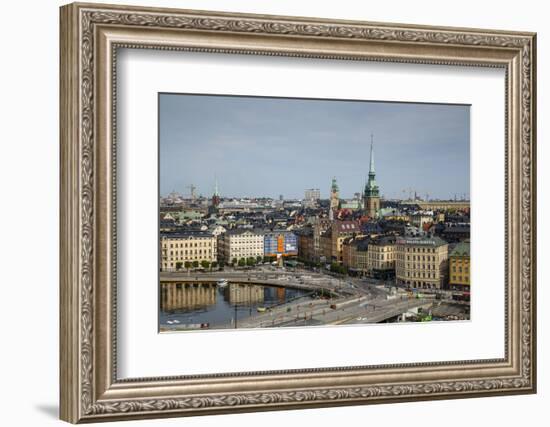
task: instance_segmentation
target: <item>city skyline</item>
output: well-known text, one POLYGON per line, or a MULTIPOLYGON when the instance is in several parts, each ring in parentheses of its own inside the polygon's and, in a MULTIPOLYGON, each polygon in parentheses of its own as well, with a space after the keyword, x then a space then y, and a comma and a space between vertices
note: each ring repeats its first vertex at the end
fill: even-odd
POLYGON ((173 191, 185 195, 189 194, 188 186, 192 184, 197 187, 196 193, 208 197, 213 194, 216 180, 222 197, 259 197, 302 199, 306 188, 319 188, 323 199, 328 199, 332 177, 337 177, 341 198, 352 198, 355 193, 362 193, 368 176, 371 133, 374 135, 377 177, 382 196, 388 199, 407 198, 416 192, 419 197, 437 199, 469 198, 469 105, 419 104, 364 101, 322 100, 175 94, 161 94, 159 98, 160 174, 160 195, 166 195, 173 191))

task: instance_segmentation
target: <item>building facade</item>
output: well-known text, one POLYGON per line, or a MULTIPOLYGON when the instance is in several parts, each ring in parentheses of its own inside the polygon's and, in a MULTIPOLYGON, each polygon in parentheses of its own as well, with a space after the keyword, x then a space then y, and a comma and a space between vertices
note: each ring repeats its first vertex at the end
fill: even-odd
POLYGON ((370 276, 379 279, 387 279, 395 277, 396 244, 396 238, 393 236, 385 236, 371 241, 368 247, 368 272, 370 276))
POLYGON ((304 228, 296 232, 297 236, 298 250, 298 256, 301 260, 311 262, 318 261, 318 258, 315 253, 314 247, 313 228, 304 228))
POLYGON ((370 160, 370 164, 368 176, 368 180, 365 186, 364 193, 364 200, 363 204, 366 215, 371 218, 377 218, 380 207, 380 203, 379 188, 376 182, 375 175, 374 159, 373 142, 373 137, 371 134, 370 160))
POLYGON ((219 236, 226 232, 226 228, 220 225, 218 225, 214 224, 208 228, 208 230, 214 237, 214 258, 217 259, 219 258, 218 250, 218 246, 219 236))
POLYGON ((267 231, 264 236, 264 256, 281 256, 285 257, 296 256, 298 255, 298 247, 297 236, 292 232, 284 230, 276 230, 272 231, 267 231))
POLYGON ((451 252, 449 256, 449 285, 451 289, 460 290, 470 292, 470 243, 468 241, 459 243, 451 252))
POLYGON ((329 230, 331 226, 331 221, 326 218, 316 218, 313 225, 313 249, 315 260, 319 261, 322 255, 323 257, 323 251, 321 245, 321 236, 325 234, 329 230))
POLYGON ((343 261, 343 254, 342 249, 344 240, 349 237, 355 237, 361 233, 360 223, 357 221, 333 221, 331 229, 331 242, 330 259, 337 262, 342 263, 343 261))
POLYGON ((215 247, 216 239, 211 233, 199 232, 186 232, 182 233, 171 233, 161 234, 160 241, 160 271, 175 271, 186 268, 186 263, 194 263, 199 265, 204 261, 211 263, 216 261, 215 247))
POLYGON ((312 208, 317 206, 320 199, 320 190, 318 189, 307 189, 305 190, 304 199, 304 206, 312 208))
POLYGON ((229 264, 236 260, 251 258, 264 257, 264 236, 265 232, 263 230, 249 229, 231 229, 219 236, 218 247, 219 255, 223 261, 229 264))
POLYGON ((351 237, 343 240, 343 247, 342 251, 343 255, 343 265, 347 267, 353 272, 363 275, 368 275, 368 250, 370 239, 366 237, 351 237))
POLYGON ((447 282, 448 262, 448 243, 438 237, 425 238, 421 237, 398 237, 396 241, 396 251, 395 255, 396 273, 396 282, 410 287, 426 289, 440 289, 444 288, 447 282))
POLYGON ((324 233, 320 235, 319 242, 319 250, 318 255, 321 262, 332 262, 332 230, 328 228, 324 233))

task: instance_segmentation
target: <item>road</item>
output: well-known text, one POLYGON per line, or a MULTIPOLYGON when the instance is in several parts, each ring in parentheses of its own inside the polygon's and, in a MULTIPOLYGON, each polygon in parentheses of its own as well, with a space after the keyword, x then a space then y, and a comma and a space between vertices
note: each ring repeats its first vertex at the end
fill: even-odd
MULTIPOLYGON (((238 328, 255 328, 285 326, 327 325, 377 323, 421 307, 426 309, 432 306, 433 299, 408 298, 405 294, 393 293, 378 280, 361 278, 341 277, 302 270, 294 271, 283 271, 267 268, 259 270, 225 270, 221 272, 190 274, 186 272, 170 273, 161 273, 161 282, 197 282, 216 281, 223 278, 235 282, 297 288, 314 291, 319 290, 330 291, 330 299, 310 299, 302 298, 292 302, 269 308, 265 312, 257 313, 248 318, 238 320, 238 328)), ((234 328, 233 324, 210 325, 214 328, 234 328)))
MULTIPOLYGON (((246 319, 239 320, 238 328, 255 328, 289 326, 327 325, 377 323, 396 316, 419 307, 427 308, 432 305, 432 301, 412 298, 397 299, 373 298, 364 295, 328 300, 321 299, 306 301, 302 300, 272 308, 265 312, 256 314, 246 319)), ((234 325, 217 325, 215 327, 231 327, 234 325)))

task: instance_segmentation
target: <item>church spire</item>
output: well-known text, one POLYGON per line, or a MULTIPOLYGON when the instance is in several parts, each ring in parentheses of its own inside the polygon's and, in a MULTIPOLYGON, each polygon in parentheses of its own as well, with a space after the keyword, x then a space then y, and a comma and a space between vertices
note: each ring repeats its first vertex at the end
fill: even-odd
POLYGON ((368 178, 363 195, 363 205, 367 215, 371 218, 377 218, 380 205, 379 188, 376 182, 375 172, 374 157, 374 148, 373 135, 371 132, 370 160, 370 165, 369 169, 368 178))
POLYGON ((370 163, 369 174, 374 174, 375 172, 374 159, 373 140, 373 135, 371 132, 371 137, 370 156, 370 163))
POLYGON ((215 181, 214 196, 219 196, 219 192, 218 183, 217 177, 215 177, 215 181))

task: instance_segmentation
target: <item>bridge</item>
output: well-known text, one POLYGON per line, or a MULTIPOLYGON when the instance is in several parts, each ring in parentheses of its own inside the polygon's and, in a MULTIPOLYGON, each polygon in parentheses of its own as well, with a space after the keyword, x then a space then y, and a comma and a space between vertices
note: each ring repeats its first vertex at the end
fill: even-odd
POLYGON ((290 273, 283 273, 243 274, 242 272, 212 273, 191 274, 185 273, 166 273, 160 272, 160 284, 215 284, 218 280, 225 279, 230 282, 278 287, 299 289, 309 291, 314 291, 319 290, 345 294, 356 293, 346 286, 344 281, 318 274, 299 275, 290 273))

